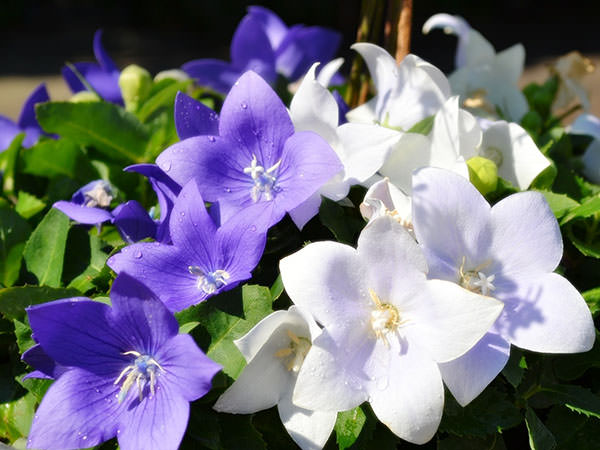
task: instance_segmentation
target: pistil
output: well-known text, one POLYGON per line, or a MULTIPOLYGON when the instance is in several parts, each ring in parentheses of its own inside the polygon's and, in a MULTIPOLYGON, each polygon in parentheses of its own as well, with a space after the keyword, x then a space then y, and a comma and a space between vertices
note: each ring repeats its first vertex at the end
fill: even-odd
POLYGON ((157 369, 165 373, 165 371, 155 359, 148 355, 143 355, 136 351, 129 351, 122 354, 125 355, 131 355, 136 357, 133 363, 125 368, 119 375, 113 385, 118 385, 125 376, 123 384, 118 395, 118 400, 120 404, 125 398, 130 388, 135 384, 137 385, 140 402, 143 398, 143 390, 146 384, 149 384, 150 391, 152 396, 155 394, 156 376, 157 369))
POLYGON ((275 353, 275 356, 286 360, 285 366, 288 371, 292 371, 296 373, 299 371, 306 356, 311 346, 310 340, 304 337, 300 337, 288 329, 287 334, 290 339, 289 347, 282 348, 275 353))
POLYGON ((212 272, 206 272, 197 266, 188 266, 189 273, 197 276, 197 288, 208 294, 212 294, 222 287, 226 285, 231 275, 226 270, 216 270, 212 272))

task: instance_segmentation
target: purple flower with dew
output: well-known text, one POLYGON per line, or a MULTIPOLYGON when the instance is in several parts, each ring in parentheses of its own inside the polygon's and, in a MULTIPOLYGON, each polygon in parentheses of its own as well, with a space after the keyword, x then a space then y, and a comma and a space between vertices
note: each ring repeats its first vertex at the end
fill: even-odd
POLYGON ((27 443, 28 448, 60 449, 93 447, 116 436, 122 449, 176 449, 184 435, 189 415, 189 402, 200 398, 210 390, 212 377, 220 370, 220 366, 209 359, 197 346, 189 335, 178 333, 178 322, 148 288, 126 274, 122 274, 114 281, 111 293, 112 307, 89 299, 70 298, 31 307, 27 311, 33 334, 46 354, 59 364, 67 367, 47 391, 35 415, 27 443))
POLYGON ((463 178, 451 172, 435 168, 418 170, 413 177, 413 223, 415 235, 425 253, 429 267, 429 278, 452 281, 474 292, 494 298, 504 303, 503 312, 485 337, 470 351, 456 360, 440 364, 443 379, 460 404, 465 405, 475 398, 495 377, 507 363, 511 344, 527 350, 546 353, 568 353, 588 351, 596 338, 591 314, 583 298, 568 280, 553 272, 561 260, 563 249, 558 223, 543 196, 536 192, 523 192, 511 195, 491 207, 473 185, 463 178))
POLYGON ((38 343, 23 353, 21 359, 36 370, 24 376, 23 379, 33 378, 50 379, 56 379, 69 368, 56 363, 57 362, 47 354, 38 343))
POLYGON ((256 72, 268 82, 273 83, 279 73, 293 81, 304 75, 314 62, 328 62, 334 57, 341 42, 341 35, 333 30, 317 26, 307 27, 299 24, 288 28, 278 16, 268 9, 258 6, 251 6, 248 13, 241 21, 234 34, 231 45, 231 63, 214 59, 201 59, 188 62, 181 67, 202 85, 208 86, 221 93, 227 93, 241 74, 249 70, 256 72))
POLYGON ((199 136, 186 139, 169 147, 157 159, 157 164, 178 184, 182 185, 195 178, 205 201, 218 202, 223 222, 251 205, 257 215, 256 225, 262 224, 268 227, 278 222, 288 212, 306 200, 331 178, 342 169, 342 165, 332 148, 318 135, 309 131, 295 132, 289 115, 283 103, 263 79, 253 72, 247 72, 238 81, 226 98, 221 111, 218 136, 199 136))
POLYGON ((155 237, 157 233, 157 225, 142 206, 136 201, 129 201, 117 206, 112 212, 108 210, 113 200, 114 193, 109 183, 104 180, 94 180, 76 191, 73 195, 71 201, 59 201, 54 203, 53 207, 59 210, 73 220, 85 225, 97 225, 109 221, 117 227, 123 238, 128 242, 134 242, 147 237, 155 237))
POLYGON ((46 102, 50 100, 45 84, 43 83, 34 89, 25 101, 17 122, 13 122, 10 118, 0 115, 0 151, 7 149, 15 137, 20 133, 25 132, 25 137, 22 144, 25 149, 33 146, 44 133, 37 120, 35 114, 35 104, 46 102))
POLYGON ((80 77, 81 75, 86 83, 102 98, 107 101, 123 106, 123 100, 118 82, 120 74, 119 69, 105 50, 101 42, 102 36, 102 30, 95 31, 93 44, 94 54, 98 63, 82 62, 72 64, 78 73, 68 66, 62 67, 62 75, 69 87, 73 93, 89 90, 89 88, 80 77))
POLYGON ((263 227, 255 225, 253 221, 256 212, 251 208, 242 211, 218 228, 207 212, 195 180, 191 180, 182 190, 175 202, 170 219, 170 230, 173 246, 159 243, 140 243, 128 246, 107 260, 107 264, 117 273, 127 272, 147 285, 165 304, 172 311, 180 311, 221 292, 233 288, 242 281, 251 277, 251 272, 259 261, 266 243, 266 234, 263 227))
POLYGON ((175 125, 178 136, 181 140, 191 137, 203 135, 217 135, 219 119, 217 113, 205 105, 182 92, 178 92, 175 99, 174 114, 175 125))

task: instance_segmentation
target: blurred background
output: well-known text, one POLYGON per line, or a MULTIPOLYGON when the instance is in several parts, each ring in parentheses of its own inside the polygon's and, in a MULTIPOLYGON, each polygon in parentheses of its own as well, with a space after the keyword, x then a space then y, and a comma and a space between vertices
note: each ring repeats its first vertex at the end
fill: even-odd
MULTIPOLYGON (((237 0, 2 0, 0 4, 0 114, 16 119, 23 102, 31 90, 42 81, 46 81, 52 100, 67 99, 70 94, 59 73, 65 62, 94 61, 92 43, 94 30, 104 28, 104 46, 121 69, 131 63, 142 65, 152 73, 179 66, 192 59, 212 57, 229 60, 229 45, 233 32, 249 5, 258 4, 274 10, 288 25, 298 23, 331 27, 344 34, 341 56, 353 57, 349 47, 355 40, 360 7, 360 0, 241 1, 237 0)), ((600 2, 575 0, 569 2, 559 1, 508 0, 498 1, 464 0, 413 0, 412 52, 438 66, 446 73, 452 72, 456 39, 437 30, 427 36, 421 35, 421 27, 427 18, 439 12, 461 15, 499 50, 519 42, 525 45, 527 69, 521 83, 546 80, 548 62, 572 50, 578 50, 600 66, 600 31, 597 23, 600 17, 600 2)), ((593 114, 600 115, 600 68, 583 83, 591 89, 593 114)), ((343 67, 348 70, 349 62, 343 67)))

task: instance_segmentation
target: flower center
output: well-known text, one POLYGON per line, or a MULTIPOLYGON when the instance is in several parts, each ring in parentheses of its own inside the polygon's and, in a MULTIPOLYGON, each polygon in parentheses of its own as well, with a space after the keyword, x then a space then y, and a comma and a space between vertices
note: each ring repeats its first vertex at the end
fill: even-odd
POLYGON ((281 160, 271 167, 265 170, 264 166, 258 165, 257 157, 253 154, 253 158, 249 167, 244 168, 244 173, 249 174, 254 184, 251 190, 251 198, 256 203, 263 194, 267 201, 273 200, 273 195, 279 190, 275 184, 277 178, 273 174, 279 167, 281 163, 281 160))
POLYGON ((111 202, 113 198, 112 193, 110 186, 106 181, 100 181, 95 184, 93 188, 84 193, 85 203, 85 207, 99 207, 104 208, 109 207, 111 202))
POLYGON ((399 311, 394 305, 387 303, 383 303, 377 295, 372 289, 369 289, 369 293, 375 305, 375 309, 371 311, 370 323, 373 331, 377 339, 381 339, 388 348, 389 346, 389 342, 386 335, 397 332, 398 328, 407 323, 407 320, 401 319, 399 311))
POLYGON ((477 266, 475 269, 468 271, 464 271, 465 257, 463 257, 463 261, 459 270, 460 279, 459 284, 464 288, 472 292, 486 296, 496 289, 493 282, 496 279, 494 274, 487 276, 482 270, 491 264, 491 260, 477 266))
POLYGON ((197 288, 208 294, 212 294, 222 287, 226 285, 231 275, 226 270, 216 270, 212 272, 204 272, 199 266, 188 266, 189 273, 197 276, 197 288))
POLYGON ((130 388, 135 384, 137 385, 140 402, 143 398, 143 390, 146 384, 149 384, 152 397, 154 395, 157 375, 157 370, 165 372, 158 362, 148 355, 143 355, 136 351, 129 351, 122 354, 135 356, 135 360, 121 372, 113 384, 118 385, 124 377, 123 384, 118 395, 118 402, 121 403, 125 398, 130 388))
POLYGON ((285 366, 288 371, 292 371, 296 373, 299 371, 306 356, 311 347, 311 343, 310 340, 304 337, 300 337, 288 329, 287 334, 290 339, 289 347, 282 348, 275 353, 275 357, 282 358, 285 366))

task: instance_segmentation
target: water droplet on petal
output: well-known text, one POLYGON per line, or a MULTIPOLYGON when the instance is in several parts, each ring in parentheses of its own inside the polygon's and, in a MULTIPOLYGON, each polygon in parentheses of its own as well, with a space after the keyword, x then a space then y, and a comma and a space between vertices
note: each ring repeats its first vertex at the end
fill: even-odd
POLYGON ((254 232, 255 230, 256 232, 256 226, 252 225, 250 228, 250 231, 254 232))
POLYGON ((161 169, 166 172, 168 172, 171 168, 171 161, 168 161, 161 165, 161 169))
POLYGON ((135 258, 138 259, 142 258, 142 256, 143 256, 141 251, 137 251, 134 255, 135 258))
POLYGON ((247 109, 248 106, 247 103, 243 102, 241 104, 241 108, 243 109, 247 109))
POLYGON ((214 143, 216 140, 217 139, 213 136, 209 136, 208 139, 209 141, 214 143))
POLYGON ((183 217, 185 216, 185 212, 183 211, 179 213, 181 214, 180 215, 183 217))

